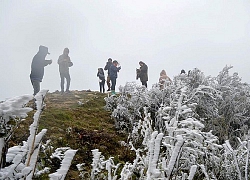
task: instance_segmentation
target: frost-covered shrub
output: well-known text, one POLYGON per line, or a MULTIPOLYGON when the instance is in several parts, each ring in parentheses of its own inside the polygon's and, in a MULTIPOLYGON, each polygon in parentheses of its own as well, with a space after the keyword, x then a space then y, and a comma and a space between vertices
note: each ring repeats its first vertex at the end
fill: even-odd
MULTIPOLYGON (((43 137, 47 130, 45 129, 38 133, 37 130, 39 118, 43 108, 44 104, 43 99, 48 90, 42 90, 35 96, 36 102, 37 110, 33 117, 34 121, 30 126, 30 135, 28 138, 27 142, 23 142, 23 146, 16 146, 9 148, 6 157, 6 161, 9 165, 1 169, 0 170, 0 179, 18 179, 23 178, 32 179, 33 175, 35 174, 38 155, 41 144, 42 137, 43 137)), ((11 100, 6 101, 2 107, 2 111, 3 115, 2 116, 6 123, 9 121, 9 117, 20 117, 27 116, 26 113, 33 109, 29 108, 24 108, 24 105, 34 97, 27 95, 22 97, 11 100)), ((3 153, 0 154, 3 155, 3 153)))
POLYGON ((2 167, 6 166, 6 155, 7 151, 8 143, 15 129, 19 127, 20 123, 29 115, 26 114, 32 110, 32 108, 26 107, 26 104, 34 97, 31 95, 23 95, 23 96, 12 98, 0 103, 0 157, 1 161, 0 163, 0 167, 2 167))
MULTIPOLYGON (((44 146, 42 143, 42 139, 45 134, 47 130, 42 128, 42 132, 38 132, 38 127, 40 116, 45 106, 44 102, 44 98, 48 90, 41 90, 34 98, 36 105, 35 105, 37 110, 33 117, 33 123, 29 126, 30 134, 26 142, 24 140, 22 145, 18 145, 13 147, 7 148, 7 144, 9 139, 14 131, 14 129, 18 127, 21 121, 26 117, 28 112, 33 110, 25 105, 34 97, 32 95, 28 95, 22 96, 16 98, 10 99, 0 104, 0 112, 1 124, 2 136, 0 139, 0 153, 2 162, 1 163, 2 166, 0 170, 0 179, 8 179, 12 180, 21 179, 31 179, 39 177, 44 174, 50 174, 50 167, 44 167, 44 164, 36 162, 38 161, 40 149, 43 149, 43 154, 47 153, 46 149, 51 149, 48 141, 44 146), (11 122, 10 121, 14 121, 10 127, 8 123, 11 122)), ((68 147, 66 151, 62 156, 61 161, 61 166, 56 172, 49 175, 51 179, 64 179, 71 164, 71 161, 75 154, 77 150, 72 150, 68 147)), ((54 156, 58 156, 57 152, 54 156)))
POLYGON ((205 77, 203 73, 197 69, 190 71, 188 75, 179 75, 174 78, 173 84, 160 89, 157 83, 149 90, 134 83, 127 83, 124 87, 120 87, 120 96, 111 96, 106 98, 106 108, 112 111, 112 116, 116 122, 116 127, 119 129, 125 128, 129 133, 128 140, 128 144, 136 154, 136 159, 132 162, 126 162, 121 173, 121 179, 127 179, 137 176, 138 179, 169 179, 173 178, 178 179, 235 179, 248 178, 248 168, 249 146, 246 139, 250 137, 247 134, 249 118, 249 86, 241 81, 236 72, 231 77, 228 72, 231 67, 226 66, 217 77, 205 77), (244 140, 239 147, 237 142, 232 139, 237 136, 244 140), (228 140, 229 139, 232 143, 237 150, 233 150, 228 140), (153 156, 155 158, 152 162, 150 160, 153 156))
POLYGON ((225 119, 226 127, 228 127, 226 134, 230 141, 236 137, 240 137, 244 136, 247 132, 247 130, 250 126, 248 126, 250 115, 250 88, 248 84, 242 83, 240 77, 239 79, 238 73, 233 73, 232 77, 229 74, 229 70, 233 66, 226 66, 219 74, 216 79, 217 81, 215 88, 221 92, 222 99, 218 101, 218 111, 221 118, 225 119))
POLYGON ((137 85, 136 83, 132 82, 131 83, 127 83, 124 88, 120 89, 121 92, 119 96, 114 96, 106 97, 105 100, 107 102, 105 108, 112 111, 112 116, 115 117, 115 122, 117 130, 118 129, 125 129, 131 131, 133 127, 133 124, 138 122, 139 119, 143 119, 143 115, 142 111, 144 106, 150 106, 150 102, 148 102, 147 94, 147 90, 145 87, 137 85))

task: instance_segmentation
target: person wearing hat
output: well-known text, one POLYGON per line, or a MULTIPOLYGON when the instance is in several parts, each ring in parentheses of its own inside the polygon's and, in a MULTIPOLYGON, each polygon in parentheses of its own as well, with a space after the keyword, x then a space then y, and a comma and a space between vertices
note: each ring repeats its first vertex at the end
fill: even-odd
POLYGON ((44 75, 44 67, 52 63, 52 60, 45 60, 46 55, 51 53, 48 52, 48 47, 43 46, 39 46, 39 50, 35 56, 33 58, 31 66, 31 71, 30 78, 34 91, 33 95, 36 95, 40 90, 40 81, 41 83, 44 75))
POLYGON ((58 62, 59 66, 59 70, 61 81, 61 93, 64 93, 64 81, 66 78, 67 83, 66 87, 66 91, 65 92, 68 93, 69 93, 70 82, 71 80, 69 72, 69 67, 73 66, 73 62, 72 64, 70 57, 69 56, 69 49, 67 48, 65 48, 62 55, 59 56, 58 62))
POLYGON ((140 80, 143 86, 144 85, 147 89, 148 74, 148 67, 144 62, 140 61, 139 63, 140 67, 140 69, 136 69, 137 73, 137 77, 136 79, 140 78, 140 80))
POLYGON ((110 67, 109 71, 110 75, 111 85, 111 92, 113 96, 115 93, 116 80, 118 76, 117 74, 121 68, 121 66, 117 67, 119 64, 116 60, 114 60, 110 67))
POLYGON ((108 90, 106 91, 110 91, 110 74, 109 70, 111 65, 112 65, 112 60, 113 59, 109 58, 104 68, 104 70, 107 70, 108 72, 107 79, 106 83, 107 81, 108 90))

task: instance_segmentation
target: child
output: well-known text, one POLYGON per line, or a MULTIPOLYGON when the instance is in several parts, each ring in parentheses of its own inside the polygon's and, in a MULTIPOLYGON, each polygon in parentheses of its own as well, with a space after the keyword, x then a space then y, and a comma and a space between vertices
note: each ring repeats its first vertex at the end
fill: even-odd
POLYGON ((99 79, 100 92, 103 92, 104 94, 105 90, 104 86, 105 84, 105 77, 103 68, 98 68, 97 78, 98 76, 99 78, 99 79))

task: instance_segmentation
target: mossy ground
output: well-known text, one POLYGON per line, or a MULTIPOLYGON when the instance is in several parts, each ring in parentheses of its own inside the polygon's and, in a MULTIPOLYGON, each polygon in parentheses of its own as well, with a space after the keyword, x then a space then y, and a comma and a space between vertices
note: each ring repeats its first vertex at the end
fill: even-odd
MULTIPOLYGON (((44 142, 49 139, 51 140, 51 144, 55 149, 59 147, 68 147, 78 150, 74 158, 66 179, 79 179, 76 164, 85 163, 87 168, 91 169, 92 156, 91 149, 99 149, 106 158, 114 157, 115 162, 124 162, 132 160, 133 155, 130 150, 120 145, 118 141, 126 141, 127 135, 123 134, 117 132, 114 126, 114 121, 111 117, 111 112, 109 112, 104 109, 105 103, 104 98, 109 94, 104 93, 85 91, 72 91, 71 93, 61 94, 59 92, 49 93, 46 95, 45 102, 46 106, 40 117, 39 126, 39 133, 41 129, 48 129, 43 141, 44 142)), ((21 144, 23 140, 26 141, 29 135, 29 126, 33 121, 33 115, 35 111, 32 111, 29 115, 16 131, 12 137, 10 142, 10 146, 21 144)), ((52 167, 52 172, 61 166, 57 162, 53 162, 47 165, 52 167)))

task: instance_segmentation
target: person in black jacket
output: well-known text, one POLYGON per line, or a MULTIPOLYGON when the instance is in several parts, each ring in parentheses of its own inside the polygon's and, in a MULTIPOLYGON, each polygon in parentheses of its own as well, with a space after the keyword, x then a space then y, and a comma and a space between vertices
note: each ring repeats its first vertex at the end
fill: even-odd
POLYGON ((44 67, 52 63, 52 60, 45 60, 46 55, 51 53, 48 52, 48 47, 43 46, 39 46, 39 50, 38 52, 33 58, 31 66, 31 71, 30 78, 34 91, 33 95, 36 95, 40 90, 40 81, 41 83, 44 75, 44 67))
POLYGON ((136 69, 137 73, 137 79, 140 78, 140 80, 143 86, 144 85, 147 89, 148 74, 148 67, 144 62, 140 61, 140 63, 139 61, 140 69, 136 69))
POLYGON ((110 91, 111 84, 110 83, 110 74, 109 70, 111 65, 112 65, 112 60, 113 59, 109 58, 107 63, 106 64, 104 68, 104 70, 107 70, 108 72, 107 78, 107 82, 108 90, 106 91, 110 91))
POLYGON ((105 90, 105 86, 104 88, 105 82, 105 77, 104 73, 103 68, 98 68, 97 77, 99 77, 99 82, 100 92, 103 92, 104 94, 105 90))
POLYGON ((110 71, 111 88, 111 91, 112 95, 116 94, 115 92, 116 80, 118 76, 117 74, 121 68, 121 67, 117 61, 115 59, 110 67, 109 71, 110 71))

